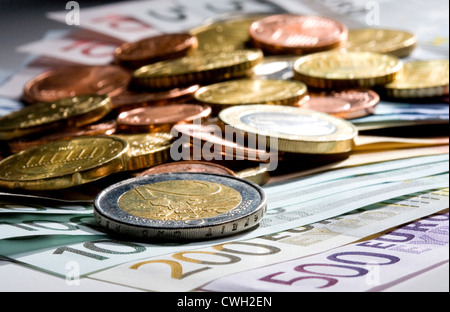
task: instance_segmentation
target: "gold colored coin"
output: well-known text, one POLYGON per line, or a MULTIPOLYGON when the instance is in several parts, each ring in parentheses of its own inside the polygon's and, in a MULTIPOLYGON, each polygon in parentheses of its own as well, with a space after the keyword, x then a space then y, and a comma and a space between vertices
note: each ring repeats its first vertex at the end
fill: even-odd
POLYGON ((258 104, 287 105, 289 106, 296 105, 307 95, 307 86, 303 83, 294 81, 274 80, 252 79, 241 79, 237 80, 229 81, 206 86, 198 90, 195 95, 196 100, 208 104, 217 110, 220 110, 227 107, 239 105, 258 104))
POLYGON ((397 79, 393 82, 385 86, 386 91, 388 96, 399 98, 418 98, 442 96, 449 94, 449 59, 445 60, 418 61, 405 64, 397 79))
POLYGON ((134 72, 132 82, 137 88, 145 89, 174 88, 199 84, 209 84, 229 79, 244 77, 252 74, 252 69, 263 60, 263 53, 259 50, 239 50, 230 52, 204 53, 188 56, 174 60, 161 62, 142 67, 134 72))
POLYGON ((127 170, 134 171, 159 165, 168 161, 170 157, 170 149, 174 138, 168 133, 159 133, 144 134, 128 135, 115 135, 117 137, 127 141, 130 147, 128 153, 128 157, 127 170))
POLYGON ((326 114, 297 107, 270 105, 248 105, 246 106, 237 106, 225 109, 219 115, 219 119, 226 125, 248 136, 253 135, 260 142, 265 139, 266 145, 273 149, 284 152, 311 154, 330 154, 343 153, 351 151, 354 145, 354 140, 358 133, 357 128, 348 121, 326 114))
POLYGON ((209 24, 198 27, 191 30, 190 34, 197 37, 199 43, 198 48, 198 52, 229 52, 237 50, 246 49, 250 40, 249 29, 253 22, 263 17, 263 15, 251 15, 253 16, 238 17, 221 21, 216 21, 209 24))
POLYGON ((262 186, 266 184, 270 179, 270 174, 268 168, 270 167, 266 166, 260 166, 258 167, 245 169, 236 173, 237 177, 241 178, 254 183, 260 186, 262 186))
POLYGON ((95 95, 96 96, 78 96, 49 103, 39 103, 28 106, 21 110, 0 118, 0 140, 9 140, 27 135, 39 133, 63 127, 78 127, 92 123, 100 119, 106 115, 111 111, 112 107, 111 101, 108 97, 95 95))
POLYGON ((333 89, 370 88, 379 85, 384 85, 395 80, 404 65, 396 56, 371 52, 350 52, 342 50, 334 50, 301 57, 294 65, 294 75, 295 79, 303 82, 310 87, 326 89, 333 89))
POLYGON ((196 220, 214 217, 229 212, 238 206, 242 202, 242 197, 239 192, 230 187, 220 184, 206 181, 184 180, 171 180, 140 186, 127 192, 121 196, 118 202, 119 207, 128 214, 142 218, 166 221, 183 221, 196 220))
POLYGON ((54 190, 67 188, 87 183, 121 171, 125 169, 126 156, 129 146, 127 142, 118 138, 106 137, 83 137, 67 140, 56 141, 23 151, 7 158, 0 162, 0 186, 12 189, 43 190, 54 190))
POLYGON ((369 52, 373 52, 391 54, 401 58, 405 57, 411 54, 417 45, 417 39, 415 35, 409 32, 399 30, 367 28, 369 29, 354 29, 349 31, 348 38, 345 48, 350 51, 360 52, 364 51, 369 52))

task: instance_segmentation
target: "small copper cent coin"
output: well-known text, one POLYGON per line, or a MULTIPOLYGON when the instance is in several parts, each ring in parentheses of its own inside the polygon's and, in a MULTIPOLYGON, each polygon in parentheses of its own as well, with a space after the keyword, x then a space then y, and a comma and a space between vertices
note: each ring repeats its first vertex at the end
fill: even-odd
POLYGON ((379 103, 380 99, 379 95, 375 92, 371 90, 347 90, 339 92, 334 92, 329 94, 325 93, 316 95, 311 95, 308 100, 304 101, 301 107, 329 114, 346 119, 350 119, 361 118, 373 114, 378 103, 379 103))
POLYGON ((191 144, 192 152, 195 156, 200 151, 205 156, 205 148, 206 144, 208 148, 207 150, 212 154, 207 156, 219 160, 245 160, 263 163, 269 163, 274 157, 278 157, 278 153, 269 152, 264 149, 250 147, 248 143, 243 136, 230 132, 223 132, 218 125, 181 124, 173 127, 172 134, 174 137, 178 137, 179 141, 177 140, 174 144, 175 146, 178 142, 191 144))
POLYGON ((23 99, 29 103, 44 102, 51 102, 70 97, 89 94, 114 96, 126 90, 131 79, 130 73, 121 67, 112 65, 106 66, 77 66, 59 67, 39 75, 27 83, 24 89, 23 99))
POLYGON ((148 38, 135 42, 126 43, 115 50, 115 62, 120 65, 136 69, 140 67, 161 61, 172 59, 185 56, 191 51, 195 50, 198 46, 198 41, 196 37, 186 33, 176 33, 172 34, 164 34, 148 38))
POLYGON ((231 170, 223 166, 216 164, 208 162, 202 161, 180 161, 178 162, 168 163, 153 167, 139 174, 138 176, 143 176, 163 173, 184 172, 210 173, 235 176, 237 175, 231 170))
POLYGON ((348 30, 346 26, 339 22, 326 17, 288 14, 281 14, 267 17, 253 23, 250 28, 250 35, 255 46, 267 52, 274 54, 294 54, 298 55, 333 49, 338 47, 347 40, 348 30))
POLYGON ((201 120, 210 116, 213 110, 208 105, 186 104, 172 104, 172 105, 152 107, 144 107, 121 113, 117 119, 117 124, 119 129, 126 132, 132 132, 136 133, 143 132, 170 132, 173 126, 177 124, 190 123, 196 120, 201 120))

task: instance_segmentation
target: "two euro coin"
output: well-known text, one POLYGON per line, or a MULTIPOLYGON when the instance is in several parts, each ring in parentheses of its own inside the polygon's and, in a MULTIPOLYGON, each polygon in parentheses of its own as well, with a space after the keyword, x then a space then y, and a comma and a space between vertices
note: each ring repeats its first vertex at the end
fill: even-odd
POLYGON ((232 176, 206 173, 194 173, 170 173, 150 175, 131 179, 120 182, 107 188, 98 195, 94 204, 94 214, 97 222, 108 230, 119 234, 151 240, 202 240, 227 236, 239 233, 254 228, 262 219, 267 208, 265 192, 258 186, 248 181, 232 176))

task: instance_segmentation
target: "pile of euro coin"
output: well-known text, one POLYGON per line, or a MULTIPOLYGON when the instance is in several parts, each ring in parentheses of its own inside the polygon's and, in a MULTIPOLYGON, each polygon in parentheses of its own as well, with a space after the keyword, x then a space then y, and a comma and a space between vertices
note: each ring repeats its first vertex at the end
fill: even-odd
POLYGON ((261 166, 276 157, 278 161, 301 162, 304 157, 323 155, 340 156, 351 152, 359 130, 350 120, 372 114, 381 98, 399 100, 449 96, 448 59, 405 63, 401 59, 411 54, 418 44, 414 34, 399 30, 369 29, 350 30, 340 22, 325 17, 283 14, 244 16, 215 21, 184 33, 166 34, 123 44, 116 51, 113 63, 106 66, 63 66, 37 76, 25 86, 23 96, 26 108, 0 118, 0 140, 4 150, 0 164, 0 188, 4 191, 62 196, 71 190, 90 190, 94 192, 95 217, 100 224, 121 234, 152 238, 164 232, 163 238, 199 239, 227 235, 252 228, 263 218, 267 203, 262 186, 278 169, 261 166), (225 136, 227 130, 244 139, 235 141, 225 136), (195 147, 212 153, 195 155, 195 147), (175 148, 180 136, 187 140, 175 148), (190 152, 178 157, 184 147, 190 152))

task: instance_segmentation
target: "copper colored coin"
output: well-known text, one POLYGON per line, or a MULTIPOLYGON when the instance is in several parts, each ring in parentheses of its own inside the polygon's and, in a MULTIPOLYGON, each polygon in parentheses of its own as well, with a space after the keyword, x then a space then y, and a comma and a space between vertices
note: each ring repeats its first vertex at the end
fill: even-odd
POLYGON ((301 107, 325 113, 346 119, 352 119, 364 117, 372 114, 380 100, 379 94, 371 90, 347 90, 328 94, 311 95, 309 99, 304 102, 301 107))
POLYGON ((113 109, 120 112, 142 107, 165 105, 172 102, 181 102, 193 100, 195 92, 200 88, 199 84, 194 86, 169 90, 153 92, 135 92, 130 90, 126 90, 118 95, 111 98, 113 109))
POLYGON ((115 52, 115 59, 116 63, 127 67, 136 69, 140 67, 161 61, 172 59, 185 56, 191 51, 196 49, 198 46, 198 41, 196 37, 186 33, 180 33, 178 34, 166 34, 144 39, 136 42, 126 43, 119 47, 115 52))
POLYGON ((182 161, 178 162, 168 163, 153 167, 139 174, 138 176, 144 176, 148 175, 164 173, 185 172, 205 173, 209 173, 227 175, 236 176, 236 174, 231 170, 223 166, 212 163, 200 161, 182 161))
POLYGON ((246 160, 264 163, 269 163, 274 157, 278 157, 278 153, 274 154, 261 149, 251 148, 246 145, 245 138, 240 138, 236 137, 236 140, 231 140, 226 137, 217 125, 183 124, 185 125, 175 125, 172 131, 172 135, 179 138, 181 143, 187 143, 191 144, 192 151, 195 156, 196 152, 196 149, 204 150, 205 143, 207 143, 208 147, 207 151, 211 153, 215 160, 246 160))
POLYGON ((276 54, 295 54, 299 55, 309 53, 323 51, 336 48, 346 41, 348 36, 348 30, 346 26, 339 22, 328 18, 317 16, 310 16, 287 14, 280 14, 267 17, 253 23, 250 28, 250 35, 255 46, 269 53, 276 54))
POLYGON ((82 136, 112 135, 116 132, 116 121, 111 121, 109 122, 104 122, 93 124, 88 125, 80 128, 75 128, 63 129, 57 132, 54 132, 49 134, 43 135, 38 138, 25 138, 18 140, 13 140, 8 142, 9 148, 12 153, 17 153, 24 150, 51 142, 59 140, 64 140, 82 136))
POLYGON ((24 100, 30 103, 58 101, 65 98, 83 95, 103 95, 114 96, 126 90, 131 80, 131 76, 129 72, 118 66, 109 65, 107 66, 77 66, 59 67, 39 75, 27 83, 24 89, 24 100))
POLYGON ((190 123, 196 120, 201 120, 210 116, 212 112, 212 108, 206 105, 188 104, 171 104, 173 105, 150 107, 144 107, 121 113, 117 119, 117 124, 119 129, 128 132, 140 133, 141 132, 170 132, 173 126, 177 124, 190 123))

